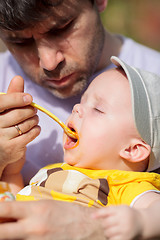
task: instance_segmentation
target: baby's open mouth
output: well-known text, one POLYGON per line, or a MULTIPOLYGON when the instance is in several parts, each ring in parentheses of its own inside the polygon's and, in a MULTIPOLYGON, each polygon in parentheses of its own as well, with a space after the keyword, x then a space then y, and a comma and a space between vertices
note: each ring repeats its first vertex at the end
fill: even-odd
POLYGON ((69 136, 68 135, 66 141, 64 145, 64 149, 67 149, 65 150, 75 148, 78 144, 79 140, 78 139, 78 135, 76 131, 73 127, 68 125, 69 129, 77 134, 77 139, 73 138, 69 136))

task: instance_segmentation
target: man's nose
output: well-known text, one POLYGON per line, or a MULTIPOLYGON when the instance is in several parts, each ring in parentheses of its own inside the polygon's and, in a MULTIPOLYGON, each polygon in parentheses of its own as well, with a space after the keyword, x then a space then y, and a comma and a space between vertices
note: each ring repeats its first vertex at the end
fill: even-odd
POLYGON ((55 46, 52 47, 52 46, 44 44, 39 44, 38 49, 39 63, 40 67, 41 67, 46 70, 51 71, 55 69, 59 64, 60 63, 64 61, 64 56, 61 50, 55 46))
POLYGON ((78 104, 74 105, 72 112, 73 113, 77 113, 80 118, 84 117, 83 116, 83 111, 84 113, 83 109, 82 104, 78 104))

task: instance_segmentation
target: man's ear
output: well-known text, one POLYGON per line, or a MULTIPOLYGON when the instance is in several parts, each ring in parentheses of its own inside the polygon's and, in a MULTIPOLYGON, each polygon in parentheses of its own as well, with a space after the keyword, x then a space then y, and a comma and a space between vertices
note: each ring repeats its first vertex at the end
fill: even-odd
POLYGON ((109 0, 95 0, 97 7, 99 11, 100 12, 104 11, 105 7, 106 8, 108 1, 109 0))
POLYGON ((143 161, 149 157, 151 152, 151 148, 150 145, 147 144, 141 140, 137 139, 135 139, 130 143, 131 144, 125 147, 126 148, 121 149, 119 155, 124 159, 130 162, 139 162, 143 161))

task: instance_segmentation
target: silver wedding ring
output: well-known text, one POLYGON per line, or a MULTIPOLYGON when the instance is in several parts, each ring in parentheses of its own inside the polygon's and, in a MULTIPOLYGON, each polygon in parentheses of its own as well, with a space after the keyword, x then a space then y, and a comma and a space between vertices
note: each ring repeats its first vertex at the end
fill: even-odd
POLYGON ((16 128, 19 134, 20 135, 24 134, 23 133, 19 127, 18 125, 13 126, 16 128))

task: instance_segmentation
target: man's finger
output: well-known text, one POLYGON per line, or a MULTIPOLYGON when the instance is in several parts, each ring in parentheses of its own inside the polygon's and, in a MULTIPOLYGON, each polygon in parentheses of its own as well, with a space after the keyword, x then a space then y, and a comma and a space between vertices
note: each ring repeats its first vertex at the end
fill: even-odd
POLYGON ((28 215, 28 212, 25 206, 24 207, 24 203, 22 202, 10 201, 12 202, 1 202, 0 205, 0 218, 8 218, 19 219, 23 218, 28 215))
POLYGON ((9 85, 7 93, 20 92, 24 92, 24 81, 22 77, 20 76, 15 76, 11 81, 9 85))
POLYGON ((13 239, 19 240, 17 239, 25 239, 25 232, 23 231, 24 227, 23 229, 23 224, 22 224, 19 222, 6 222, 8 223, 4 223, 0 224, 0 239, 7 239, 5 240, 10 239, 14 240, 13 239))
POLYGON ((31 104, 32 100, 32 99, 31 95, 24 93, 13 93, 11 94, 0 94, 0 112, 3 112, 4 111, 12 108, 23 107, 27 105, 31 104))

